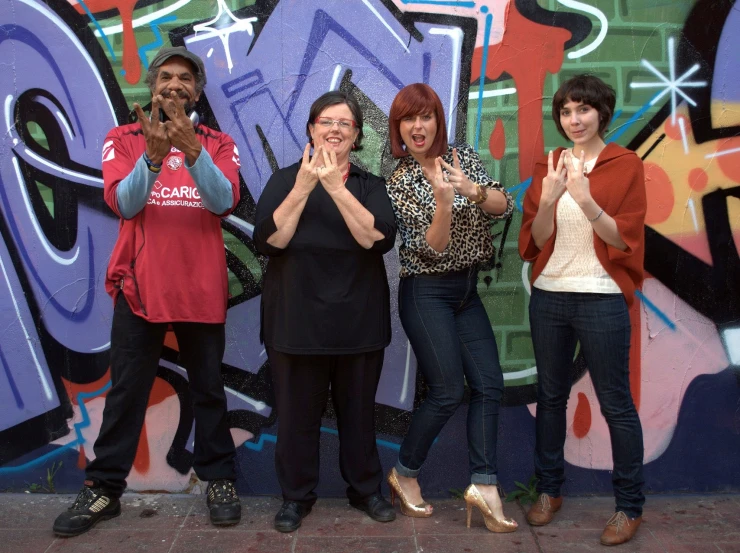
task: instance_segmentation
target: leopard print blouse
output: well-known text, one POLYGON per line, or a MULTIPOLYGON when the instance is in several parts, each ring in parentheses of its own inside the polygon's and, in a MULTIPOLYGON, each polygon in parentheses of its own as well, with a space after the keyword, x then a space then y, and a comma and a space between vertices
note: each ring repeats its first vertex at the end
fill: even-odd
MULTIPOLYGON (((462 195, 456 194, 454 200, 449 244, 442 252, 437 252, 426 242, 426 233, 432 222, 436 207, 432 186, 423 175, 421 166, 412 156, 402 157, 387 183, 388 192, 396 218, 402 242, 399 251, 401 267, 400 278, 418 274, 434 274, 462 270, 476 263, 490 259, 494 251, 491 230, 492 220, 509 218, 513 209, 513 200, 500 184, 490 178, 477 152, 468 144, 456 146, 462 170, 471 181, 492 190, 498 190, 505 194, 507 201, 506 211, 499 215, 492 215, 472 204, 462 195)), ((448 146, 447 153, 441 157, 449 164, 453 164, 452 146, 448 146)))

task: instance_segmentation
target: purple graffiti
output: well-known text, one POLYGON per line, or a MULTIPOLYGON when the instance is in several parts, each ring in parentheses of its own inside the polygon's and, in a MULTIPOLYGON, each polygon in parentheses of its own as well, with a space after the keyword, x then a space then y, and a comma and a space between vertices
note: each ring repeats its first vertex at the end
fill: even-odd
POLYGON ((14 61, 0 67, 0 95, 3 105, 3 136, 0 151, 0 213, 3 241, 0 251, 1 325, 8 330, 0 335, 0 361, 4 369, 0 374, 0 399, 7 407, 0 423, 1 431, 58 407, 59 401, 38 328, 66 349, 83 354, 107 350, 112 304, 103 289, 106 262, 117 231, 116 221, 89 203, 75 199, 99 195, 102 184, 98 169, 105 126, 114 126, 116 119, 101 78, 86 49, 75 38, 63 20, 41 2, 2 0, 0 24, 0 56, 14 61), (49 189, 55 200, 55 214, 50 213, 39 191, 39 184, 49 189))
MULTIPOLYGON (((428 82, 439 94, 446 111, 450 136, 454 136, 457 124, 464 29, 447 23, 418 22, 415 27, 420 37, 415 37, 377 0, 364 1, 356 6, 367 13, 360 17, 339 0, 316 3, 283 1, 276 5, 257 38, 247 20, 229 22, 228 26, 198 32, 185 38, 185 45, 204 59, 209 81, 207 92, 209 103, 222 128, 233 136, 242 154, 242 175, 253 197, 257 199, 272 172, 299 159, 306 144, 305 125, 311 103, 324 92, 339 88, 342 81, 347 78, 376 109, 387 115, 394 96, 406 83, 428 82)), ((407 410, 411 410, 415 388, 415 360, 400 325, 394 304, 394 339, 388 350, 377 397, 379 403, 407 410)), ((258 299, 229 310, 226 362, 254 371, 266 358, 257 341, 258 299)), ((398 270, 397 254, 393 251, 386 259, 391 284, 396 287, 398 270)), ((251 226, 233 217, 232 223, 251 235, 251 226)), ((384 138, 387 129, 378 127, 377 132, 384 138)))

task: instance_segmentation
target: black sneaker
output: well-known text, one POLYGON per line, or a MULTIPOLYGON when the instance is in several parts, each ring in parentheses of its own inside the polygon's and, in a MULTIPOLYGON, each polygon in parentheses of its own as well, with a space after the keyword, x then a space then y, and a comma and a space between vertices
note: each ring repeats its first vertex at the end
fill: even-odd
POLYGON ((53 530, 56 535, 64 537, 70 537, 79 535, 91 529, 97 522, 120 516, 121 508, 119 499, 110 497, 100 488, 89 487, 85 484, 79 493, 74 503, 69 509, 58 516, 54 523, 53 530))
POLYGON ((240 501, 235 490, 233 481, 224 479, 219 480, 210 481, 207 488, 207 504, 209 508, 211 523, 217 526, 225 526, 234 525, 240 522, 241 516, 241 508, 240 501))

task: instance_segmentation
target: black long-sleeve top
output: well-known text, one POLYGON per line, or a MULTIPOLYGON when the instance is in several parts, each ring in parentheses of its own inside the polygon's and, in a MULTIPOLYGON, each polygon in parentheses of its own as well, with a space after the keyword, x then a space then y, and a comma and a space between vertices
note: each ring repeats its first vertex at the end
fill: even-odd
POLYGON ((395 245, 396 223, 384 180, 351 164, 346 187, 375 218, 374 227, 384 235, 369 250, 360 246, 352 235, 335 203, 319 182, 310 194, 300 218, 294 235, 286 248, 282 249, 269 245, 266 241, 277 229, 272 215, 293 188, 300 167, 298 163, 273 173, 258 201, 254 239, 257 250, 269 257, 263 287, 261 309, 261 337, 264 344, 280 352, 292 354, 349 354, 373 351, 387 347, 391 338, 389 291, 383 255, 395 245))

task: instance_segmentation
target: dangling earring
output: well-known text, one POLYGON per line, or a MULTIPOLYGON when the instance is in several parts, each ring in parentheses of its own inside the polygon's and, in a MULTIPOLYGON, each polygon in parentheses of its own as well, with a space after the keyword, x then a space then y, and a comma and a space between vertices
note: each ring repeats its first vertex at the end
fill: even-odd
POLYGON ((356 145, 354 142, 352 145, 352 150, 355 150, 356 149, 356 145))

